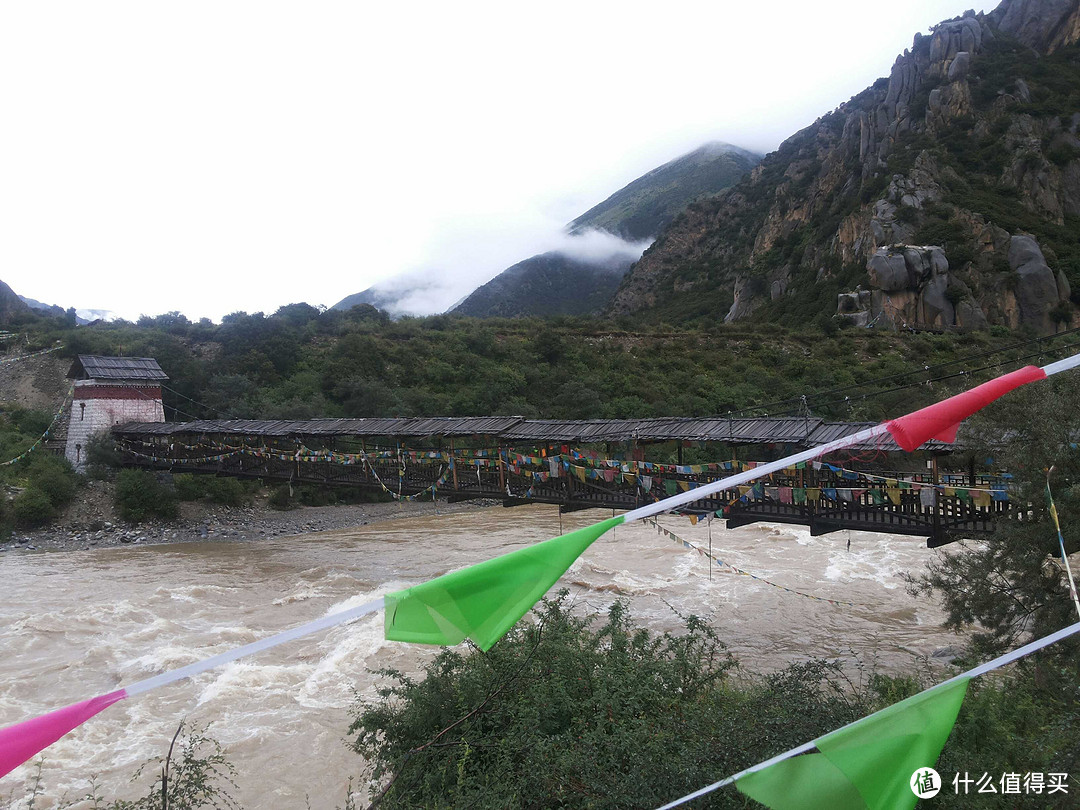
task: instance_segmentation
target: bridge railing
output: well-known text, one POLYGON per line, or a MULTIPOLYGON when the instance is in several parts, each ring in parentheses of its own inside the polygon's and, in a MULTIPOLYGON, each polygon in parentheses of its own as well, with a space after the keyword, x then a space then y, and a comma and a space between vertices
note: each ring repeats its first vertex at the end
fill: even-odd
MULTIPOLYGON (((432 491, 458 498, 496 498, 515 503, 529 501, 559 504, 568 509, 596 507, 628 509, 695 488, 756 465, 752 462, 729 461, 697 465, 676 465, 602 458, 574 451, 552 455, 521 454, 509 448, 454 453, 440 450, 415 450, 404 447, 350 453, 329 448, 310 449, 294 441, 274 444, 256 439, 225 444, 199 440, 186 444, 171 440, 136 441, 124 439, 117 442, 127 464, 163 469, 381 489, 399 498, 432 491)), ((824 462, 790 467, 755 484, 719 493, 688 506, 687 511, 720 514, 735 523, 766 519, 787 519, 830 531, 829 526, 878 527, 886 531, 939 536, 951 530, 990 531, 994 521, 1011 512, 1005 478, 986 474, 948 474, 935 484, 927 473, 854 470, 824 462)))

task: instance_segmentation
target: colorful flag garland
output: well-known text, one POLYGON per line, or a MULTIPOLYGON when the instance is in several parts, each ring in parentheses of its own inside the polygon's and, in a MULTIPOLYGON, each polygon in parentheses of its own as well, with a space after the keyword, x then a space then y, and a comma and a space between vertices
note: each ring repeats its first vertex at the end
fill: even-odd
POLYGON ((19 462, 28 456, 44 442, 48 439, 53 428, 65 412, 71 403, 74 389, 74 385, 71 385, 63 403, 53 417, 48 428, 44 432, 29 448, 19 455, 14 458, 4 462, 0 462, 0 466, 10 466, 19 462))

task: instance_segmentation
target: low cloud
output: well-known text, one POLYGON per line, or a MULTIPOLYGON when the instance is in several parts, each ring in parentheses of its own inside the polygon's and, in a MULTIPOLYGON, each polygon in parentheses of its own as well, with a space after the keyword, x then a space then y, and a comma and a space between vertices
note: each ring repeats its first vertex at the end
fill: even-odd
POLYGON ((392 315, 429 315, 448 311, 479 287, 513 265, 538 254, 554 252, 582 262, 606 265, 617 259, 637 260, 650 244, 650 240, 628 241, 602 230, 592 229, 571 236, 561 225, 549 224, 542 232, 516 233, 508 244, 522 243, 526 249, 515 256, 514 249, 506 250, 508 231, 497 234, 489 233, 485 227, 465 227, 458 230, 452 244, 443 243, 444 255, 431 262, 431 269, 409 271, 371 286, 374 303, 392 315), (470 233, 475 239, 469 244, 461 244, 461 233, 470 233))
POLYGON ((589 229, 576 235, 562 234, 560 241, 552 250, 571 258, 586 262, 602 262, 617 256, 638 259, 651 244, 653 240, 628 241, 602 230, 596 229, 589 229))

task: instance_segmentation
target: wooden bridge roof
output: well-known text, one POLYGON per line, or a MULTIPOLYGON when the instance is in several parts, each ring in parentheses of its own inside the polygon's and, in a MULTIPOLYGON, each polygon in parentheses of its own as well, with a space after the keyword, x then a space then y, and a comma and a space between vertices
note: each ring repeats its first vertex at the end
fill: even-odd
POLYGON ((231 435, 296 436, 398 436, 417 437, 440 436, 498 436, 509 427, 522 421, 522 416, 505 417, 437 417, 326 419, 302 420, 197 420, 186 422, 158 423, 129 423, 114 427, 113 432, 119 435, 225 434, 231 435))
MULTIPOLYGON (((501 417, 426 417, 293 420, 199 420, 187 422, 129 423, 113 427, 114 434, 129 437, 203 434, 281 437, 297 436, 332 437, 396 436, 408 438, 486 436, 509 442, 566 442, 579 443, 639 441, 709 441, 733 444, 789 444, 810 447, 820 445, 867 428, 876 423, 827 422, 815 417, 743 418, 709 417, 705 418, 672 417, 629 420, 530 420, 515 416, 501 417)), ((900 451, 890 437, 883 437, 855 448, 861 450, 900 451)), ((942 442, 930 441, 922 449, 949 452, 957 447, 942 442)))

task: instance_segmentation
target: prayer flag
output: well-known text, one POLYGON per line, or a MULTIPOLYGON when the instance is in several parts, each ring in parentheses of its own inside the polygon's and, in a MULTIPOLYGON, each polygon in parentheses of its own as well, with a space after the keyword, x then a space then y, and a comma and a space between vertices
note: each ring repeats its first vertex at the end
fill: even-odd
POLYGON ((985 406, 1012 390, 1027 383, 1045 378, 1047 374, 1042 368, 1027 366, 1011 373, 998 377, 972 389, 886 423, 887 429, 897 443, 906 451, 911 452, 932 438, 946 442, 954 442, 961 422, 985 406))
POLYGON ((485 652, 514 625, 552 586, 589 545, 607 531, 623 522, 623 516, 616 517, 442 576, 405 590, 387 594, 385 598, 385 639, 455 646, 468 636, 485 652))
POLYGON ((65 707, 41 716, 0 729, 0 778, 112 704, 127 697, 127 693, 123 689, 65 707))
POLYGON ((787 759, 738 779, 735 784, 739 791, 776 810, 800 808, 892 808, 896 810, 914 807, 918 798, 911 788, 910 780, 919 769, 933 767, 952 729, 965 695, 969 679, 962 678, 918 694, 814 741, 817 752, 787 759))

